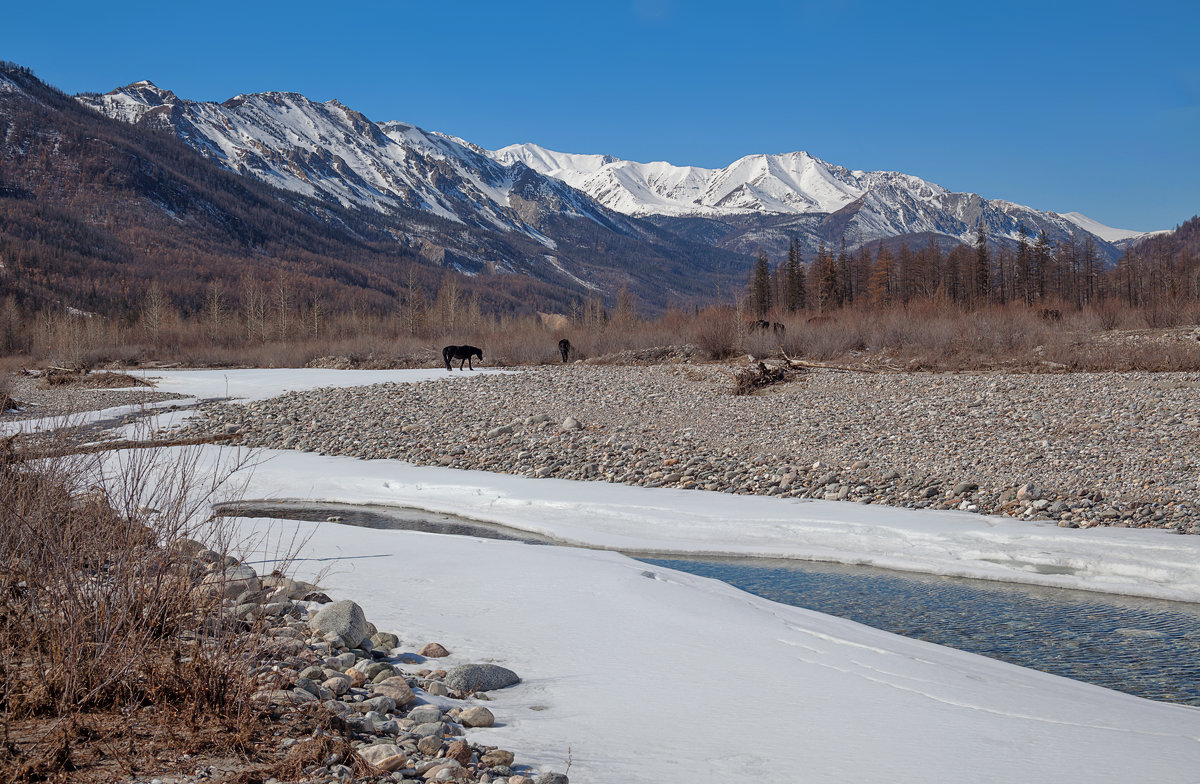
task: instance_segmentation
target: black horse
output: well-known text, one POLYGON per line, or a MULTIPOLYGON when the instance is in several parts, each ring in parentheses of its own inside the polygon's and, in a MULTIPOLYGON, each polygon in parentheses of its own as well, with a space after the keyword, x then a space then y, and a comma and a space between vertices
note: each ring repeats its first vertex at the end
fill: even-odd
POLYGON ((765 320, 756 320, 750 323, 750 328, 755 331, 771 331, 778 335, 783 334, 786 328, 784 324, 776 322, 772 322, 765 320))
POLYGON ((567 362, 569 353, 572 347, 570 341, 564 337, 558 343, 558 347, 561 354, 563 364, 567 362))
POLYGON ((470 360, 473 356, 478 357, 482 362, 483 356, 482 349, 473 346, 467 345, 458 346, 454 345, 449 345, 443 349, 442 354, 447 370, 452 370, 451 362, 454 358, 460 360, 460 370, 462 370, 464 361, 472 371, 473 367, 470 360))

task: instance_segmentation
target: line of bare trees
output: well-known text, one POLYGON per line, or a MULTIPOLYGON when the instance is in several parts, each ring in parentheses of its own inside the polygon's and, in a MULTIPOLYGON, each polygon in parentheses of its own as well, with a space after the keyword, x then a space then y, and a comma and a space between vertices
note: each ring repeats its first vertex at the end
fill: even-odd
POLYGON ((973 246, 958 245, 945 251, 933 238, 918 248, 882 242, 870 243, 853 250, 822 246, 807 264, 793 241, 786 259, 773 266, 760 254, 747 287, 748 308, 761 318, 769 312, 828 311, 850 306, 880 307, 919 300, 944 300, 970 309, 1009 303, 1079 308, 1107 299, 1116 299, 1131 307, 1155 308, 1200 300, 1200 219, 1192 218, 1168 238, 1152 239, 1128 251, 1114 267, 1105 264, 1092 238, 1051 242, 1044 232, 1032 238, 1022 230, 1014 246, 997 246, 988 242, 981 229, 973 246))

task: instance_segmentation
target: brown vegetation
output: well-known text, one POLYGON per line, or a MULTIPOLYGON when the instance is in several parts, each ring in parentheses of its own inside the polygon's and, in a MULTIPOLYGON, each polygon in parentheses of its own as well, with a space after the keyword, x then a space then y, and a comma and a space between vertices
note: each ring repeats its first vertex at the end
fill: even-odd
POLYGON ((94 457, 64 457, 31 463, 19 459, 9 438, 0 452, 0 493, 5 509, 0 518, 0 781, 109 781, 151 766, 170 768, 166 759, 197 752, 248 753, 260 731, 260 715, 246 698, 253 687, 252 668, 258 638, 245 627, 232 624, 209 592, 196 590, 196 544, 185 548, 178 543, 201 541, 214 548, 219 561, 230 545, 229 529, 199 513, 215 488, 200 489, 194 477, 194 457, 185 455, 168 462, 152 452, 130 453, 116 473, 104 473, 94 457))
POLYGON ((42 384, 47 387, 64 386, 98 389, 116 389, 143 386, 151 386, 150 382, 138 377, 123 373, 107 372, 91 372, 85 369, 68 369, 52 367, 41 378, 42 384))
MULTIPOLYGON (((1130 370, 1191 370, 1200 368, 1200 346, 1191 327, 1166 327, 1162 324, 1200 324, 1200 302, 1181 303, 1168 314, 1109 298, 1078 309, 1060 303, 1058 319, 1043 316, 1044 307, 1016 303, 970 308, 943 300, 916 300, 884 306, 852 305, 815 316, 809 311, 772 311, 772 320, 784 325, 782 332, 755 330, 745 307, 729 306, 669 311, 653 320, 639 318, 631 308, 610 310, 597 301, 563 316, 567 325, 549 329, 537 315, 501 316, 486 314, 476 302, 442 291, 431 303, 405 305, 385 314, 346 313, 317 317, 285 298, 256 313, 230 309, 185 316, 166 307, 153 322, 44 313, 21 318, 12 341, 28 347, 24 362, 65 367, 118 367, 160 363, 205 366, 384 368, 440 366, 442 345, 467 343, 482 347, 489 366, 508 366, 560 362, 558 339, 570 339, 573 358, 589 361, 665 346, 694 346, 688 356, 719 360, 746 353, 757 357, 778 356, 780 351, 809 360, 870 365, 893 369, 1130 370)), ((104 376, 94 373, 52 379, 85 383, 104 376)))

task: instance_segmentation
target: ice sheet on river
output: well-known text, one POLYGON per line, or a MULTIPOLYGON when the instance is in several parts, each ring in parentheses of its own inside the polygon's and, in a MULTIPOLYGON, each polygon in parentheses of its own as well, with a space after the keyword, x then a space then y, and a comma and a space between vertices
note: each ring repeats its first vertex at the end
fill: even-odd
POLYGON ((291 452, 265 452, 254 481, 257 497, 314 499, 405 506, 454 514, 548 535, 565 541, 627 551, 705 554, 731 554, 808 559, 1188 601, 1200 601, 1200 538, 1153 530, 1115 528, 1065 529, 1051 522, 1034 522, 961 512, 916 510, 841 502, 736 495, 706 491, 639 487, 599 482, 543 479, 434 467, 417 467, 397 461, 364 461, 291 452))

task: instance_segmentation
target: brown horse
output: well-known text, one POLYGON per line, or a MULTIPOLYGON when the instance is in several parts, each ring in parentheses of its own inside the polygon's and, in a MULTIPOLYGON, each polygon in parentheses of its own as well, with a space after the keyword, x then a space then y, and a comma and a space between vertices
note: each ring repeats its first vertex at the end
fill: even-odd
POLYGON ((565 338, 558 340, 558 346, 562 359, 563 364, 567 362, 569 353, 572 347, 570 341, 565 338))

